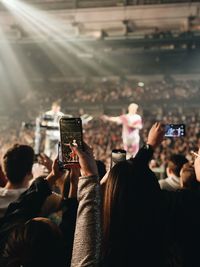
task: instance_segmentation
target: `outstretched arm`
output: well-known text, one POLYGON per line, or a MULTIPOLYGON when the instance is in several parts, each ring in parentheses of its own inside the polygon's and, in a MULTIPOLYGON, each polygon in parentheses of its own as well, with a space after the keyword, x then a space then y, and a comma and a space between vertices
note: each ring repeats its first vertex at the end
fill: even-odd
POLYGON ((104 115, 101 117, 104 121, 116 122, 114 123, 122 124, 121 116, 114 116, 116 117, 104 115))

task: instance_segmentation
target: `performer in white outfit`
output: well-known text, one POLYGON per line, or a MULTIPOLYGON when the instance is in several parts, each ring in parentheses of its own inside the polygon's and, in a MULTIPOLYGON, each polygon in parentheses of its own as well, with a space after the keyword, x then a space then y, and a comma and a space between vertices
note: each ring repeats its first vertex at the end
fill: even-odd
POLYGON ((128 109, 128 113, 120 116, 114 117, 110 117, 105 115, 104 114, 103 119, 120 124, 122 124, 122 136, 123 144, 124 148, 127 152, 128 157, 132 156, 134 157, 138 151, 139 150, 139 146, 140 140, 139 130, 142 129, 142 120, 141 115, 137 114, 138 106, 137 104, 133 103, 129 105, 128 109))
POLYGON ((61 109, 60 103, 55 101, 55 102, 52 103, 52 109, 44 113, 42 120, 42 125, 47 127, 45 141, 44 153, 48 156, 52 158, 56 157, 58 150, 57 146, 60 139, 59 124, 59 119, 65 114, 60 111, 61 109))

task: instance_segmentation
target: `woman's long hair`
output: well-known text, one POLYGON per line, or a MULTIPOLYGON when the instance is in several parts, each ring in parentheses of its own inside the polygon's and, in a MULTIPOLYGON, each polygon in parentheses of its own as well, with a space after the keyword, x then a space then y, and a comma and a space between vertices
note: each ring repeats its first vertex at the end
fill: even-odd
POLYGON ((109 246, 109 241, 111 233, 111 226, 115 222, 119 226, 126 209, 124 209, 127 203, 129 196, 128 190, 130 190, 131 182, 133 171, 132 172, 133 167, 131 163, 127 161, 124 161, 117 164, 111 169, 105 186, 103 206, 103 249, 104 253, 107 249, 108 244, 109 246))
POLYGON ((111 250, 115 253, 115 258, 118 258, 118 250, 121 255, 126 252, 126 248, 130 246, 131 237, 133 242, 137 243, 138 247, 141 245, 141 249, 142 251, 143 242, 146 237, 146 233, 149 233, 150 228, 157 219, 157 214, 156 209, 158 201, 159 187, 155 179, 155 175, 151 172, 149 168, 141 168, 137 161, 133 159, 134 160, 123 161, 118 163, 111 169, 105 186, 103 206, 103 247, 102 245, 103 258, 106 258, 109 254, 111 250))

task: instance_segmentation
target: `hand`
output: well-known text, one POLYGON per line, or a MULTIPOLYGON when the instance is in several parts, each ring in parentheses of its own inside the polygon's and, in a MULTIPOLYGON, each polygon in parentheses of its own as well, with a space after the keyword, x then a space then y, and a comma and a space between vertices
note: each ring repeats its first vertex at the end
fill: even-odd
POLYGON ((51 173, 52 175, 57 177, 57 179, 61 178, 63 175, 64 173, 65 175, 65 171, 61 169, 58 162, 58 158, 56 158, 53 162, 51 171, 50 175, 51 173))
POLYGON ((153 148, 154 149, 158 146, 160 145, 163 140, 164 134, 165 132, 164 125, 163 125, 160 123, 156 122, 152 127, 149 132, 147 140, 147 144, 151 145, 153 148))
POLYGON ((75 151, 79 158, 79 162, 81 169, 80 168, 81 174, 82 176, 86 176, 97 175, 98 177, 98 171, 96 162, 93 155, 93 151, 85 142, 84 144, 84 151, 77 147, 72 147, 71 149, 75 151))
POLYGON ((106 173, 103 177, 100 182, 101 185, 105 184, 107 182, 110 171, 110 170, 106 172, 106 173))
POLYGON ((58 158, 54 160, 53 163, 51 171, 47 177, 48 178, 46 178, 51 186, 60 178, 65 174, 65 171, 61 170, 58 163, 58 158))
POLYGON ((45 174, 44 166, 38 163, 34 163, 32 169, 33 179, 35 179, 40 176, 46 176, 47 174, 46 172, 45 174))
POLYGON ((50 173, 51 171, 53 162, 46 154, 42 153, 40 154, 39 154, 38 158, 38 162, 45 167, 46 167, 46 168, 50 173))
POLYGON ((199 181, 200 183, 200 147, 198 151, 199 156, 196 157, 194 163, 194 167, 197 181, 199 181))

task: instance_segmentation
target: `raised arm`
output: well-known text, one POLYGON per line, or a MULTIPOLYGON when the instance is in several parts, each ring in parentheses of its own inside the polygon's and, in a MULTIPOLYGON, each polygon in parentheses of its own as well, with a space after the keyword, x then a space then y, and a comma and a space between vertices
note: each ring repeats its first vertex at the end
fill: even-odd
POLYGON ((101 210, 100 189, 97 166, 93 156, 92 150, 85 144, 85 150, 84 152, 77 148, 74 148, 79 157, 79 160, 81 168, 81 175, 83 175, 79 178, 78 191, 78 198, 79 204, 78 208, 75 235, 73 249, 72 259, 71 263, 71 267, 95 267, 99 266, 100 260, 101 234, 101 210))
POLYGON ((139 164, 144 165, 148 164, 152 156, 155 149, 155 148, 159 146, 163 140, 164 134, 164 128, 162 124, 157 122, 151 127, 151 128, 148 135, 147 142, 138 152, 135 157, 138 160, 139 164))

